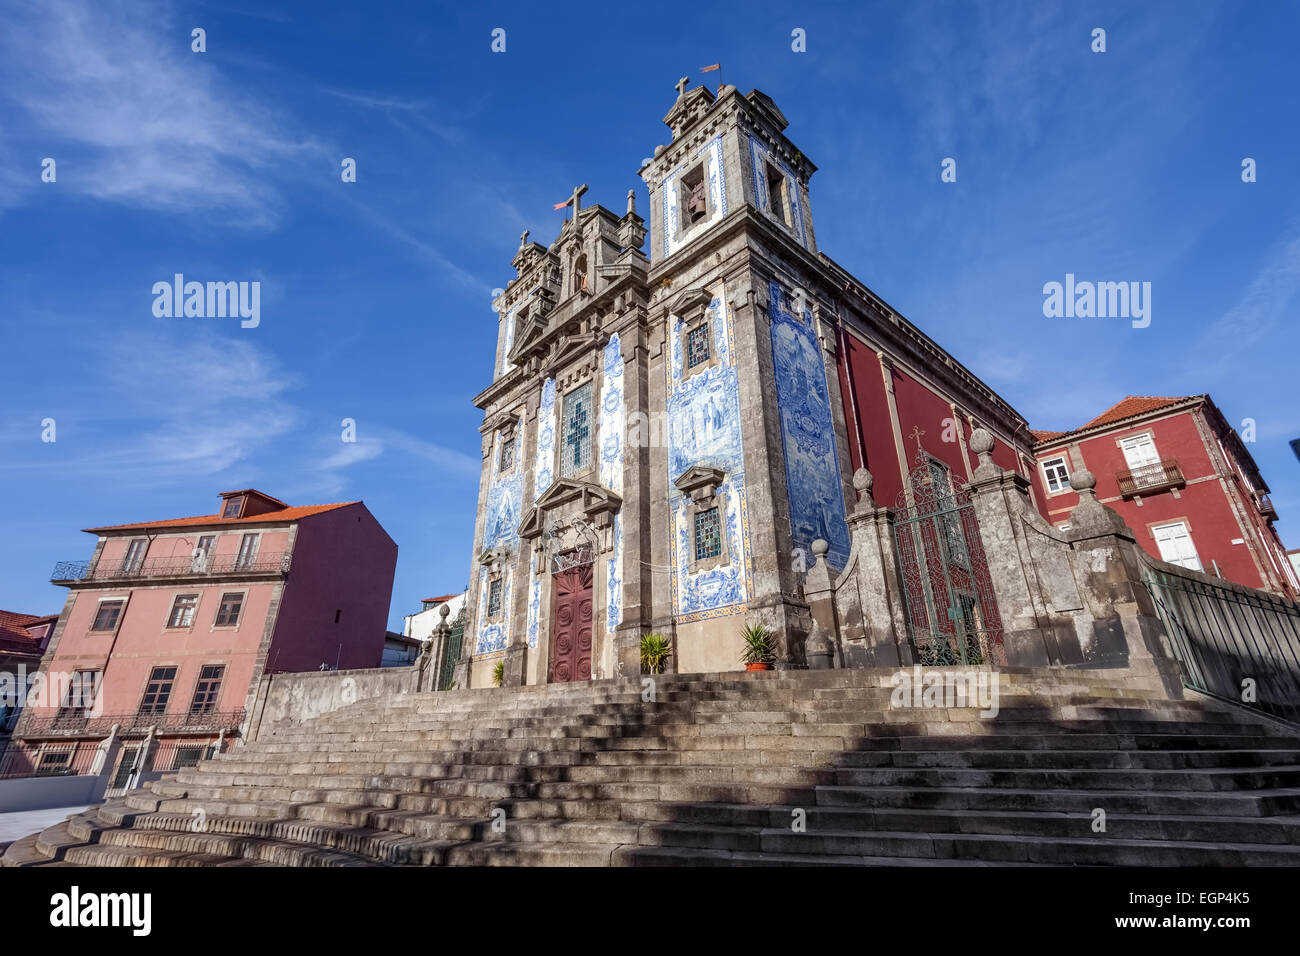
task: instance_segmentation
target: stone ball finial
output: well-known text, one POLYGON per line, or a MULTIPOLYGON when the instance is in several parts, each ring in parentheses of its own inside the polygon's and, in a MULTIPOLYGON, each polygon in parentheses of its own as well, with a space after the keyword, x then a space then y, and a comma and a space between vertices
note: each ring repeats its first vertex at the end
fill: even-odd
POLYGON ((450 614, 450 607, 445 603, 439 607, 439 613, 441 617, 445 620, 450 614))
POLYGON ((854 488, 858 491, 860 495, 869 493, 874 485, 874 478, 870 471, 865 468, 859 468, 854 474, 852 479, 854 488))
POLYGON ((1086 469, 1076 470, 1070 479, 1070 484, 1073 490, 1080 493, 1094 490, 1096 483, 1096 479, 1092 472, 1086 469))
POLYGON ((981 427, 973 430, 969 442, 970 449, 978 455, 983 455, 991 453, 995 444, 993 436, 986 430, 981 427))
POLYGON ((812 541, 811 545, 811 549, 814 555, 819 558, 825 556, 829 550, 829 543, 823 539, 819 538, 812 541))

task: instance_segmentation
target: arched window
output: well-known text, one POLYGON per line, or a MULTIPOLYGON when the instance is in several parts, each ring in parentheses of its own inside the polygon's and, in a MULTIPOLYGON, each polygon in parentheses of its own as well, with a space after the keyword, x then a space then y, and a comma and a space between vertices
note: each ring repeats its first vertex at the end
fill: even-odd
POLYGON ((589 291, 588 276, 588 261, 586 255, 584 254, 578 257, 574 264, 572 273, 573 279, 573 292, 584 291, 589 291))

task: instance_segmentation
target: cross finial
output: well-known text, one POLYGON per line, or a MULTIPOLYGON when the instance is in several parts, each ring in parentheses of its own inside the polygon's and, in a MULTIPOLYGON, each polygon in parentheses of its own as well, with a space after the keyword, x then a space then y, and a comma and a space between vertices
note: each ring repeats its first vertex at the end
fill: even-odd
POLYGON ((679 80, 675 86, 679 99, 685 94, 686 87, 689 83, 689 77, 684 76, 679 80))
POLYGON ((578 218, 578 214, 580 207, 580 198, 589 188, 587 184, 583 184, 575 188, 570 201, 573 207, 575 224, 578 218))
POLYGON ((523 248, 527 243, 528 236, 530 235, 530 230, 524 229, 521 235, 521 248, 523 248))
POLYGON ((921 436, 925 434, 925 431, 914 425, 913 430, 909 433, 913 438, 917 445, 918 453, 922 451, 921 436))

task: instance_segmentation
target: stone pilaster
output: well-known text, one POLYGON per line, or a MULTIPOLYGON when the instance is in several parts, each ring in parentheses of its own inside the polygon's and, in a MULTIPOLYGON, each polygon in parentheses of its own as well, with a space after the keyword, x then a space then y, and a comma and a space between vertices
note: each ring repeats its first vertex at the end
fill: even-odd
POLYGON ((837 613, 840 631, 840 647, 845 667, 889 667, 910 665, 913 661, 912 649, 906 633, 905 608, 894 543, 894 511, 876 504, 872 493, 873 477, 867 469, 861 468, 852 477, 859 499, 855 509, 848 517, 851 539, 851 553, 849 562, 836 584, 837 613))

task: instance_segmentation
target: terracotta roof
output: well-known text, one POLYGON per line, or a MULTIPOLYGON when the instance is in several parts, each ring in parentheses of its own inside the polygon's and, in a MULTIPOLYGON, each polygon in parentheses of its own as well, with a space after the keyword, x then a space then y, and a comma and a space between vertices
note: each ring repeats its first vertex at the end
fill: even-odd
POLYGON ((360 502, 343 502, 320 505, 288 507, 280 510, 261 513, 245 517, 224 518, 219 514, 215 514, 169 519, 147 522, 88 528, 82 530, 91 533, 122 530, 217 525, 248 525, 275 522, 294 521, 317 514, 345 507, 360 502))
POLYGON ((1137 415, 1153 411, 1193 398, 1195 396, 1167 397, 1126 396, 1125 398, 1100 415, 1074 430, 1081 430, 1118 421, 1137 415))
POLYGON ((1065 431, 1030 430, 1037 443, 1049 442, 1074 433, 1101 426, 1118 422, 1203 396, 1159 397, 1129 395, 1101 414, 1079 427, 1065 431))
POLYGON ((57 619, 57 615, 49 616, 36 615, 0 610, 0 652, 24 654, 40 654, 40 641, 27 632, 26 627, 53 618, 57 619))
POLYGON ((219 492, 219 496, 223 498, 232 496, 248 494, 254 494, 264 499, 278 504, 286 508, 290 506, 287 503, 282 501, 256 489, 249 488, 230 491, 219 492))
POLYGON ((44 620, 47 616, 0 610, 0 627, 17 627, 21 628, 35 622, 44 620))
POLYGON ((460 596, 461 592, 445 595, 423 599, 422 603, 445 603, 450 600, 460 596))

